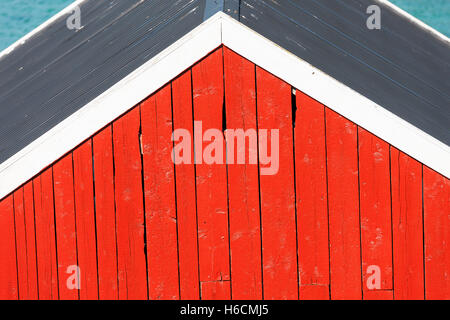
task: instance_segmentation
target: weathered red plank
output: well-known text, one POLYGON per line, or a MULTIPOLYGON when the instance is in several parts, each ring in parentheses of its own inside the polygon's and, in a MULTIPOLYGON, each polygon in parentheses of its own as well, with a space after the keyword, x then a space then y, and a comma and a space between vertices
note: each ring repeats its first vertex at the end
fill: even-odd
POLYGON ((202 300, 226 300, 230 299, 230 281, 213 281, 209 282, 202 282, 201 285, 201 294, 202 300))
POLYGON ((363 296, 365 300, 367 290, 385 290, 392 289, 392 238, 391 215, 390 172, 390 155, 389 144, 370 133, 362 128, 358 128, 359 136, 359 168, 360 190, 361 234, 362 265, 363 279, 363 296), (372 272, 367 272, 368 267, 375 268, 380 271, 379 280, 374 283, 372 281, 372 272))
POLYGON ((53 175, 52 168, 49 168, 33 180, 35 209, 36 237, 36 245, 38 272, 39 300, 56 300, 59 298, 58 287, 58 279, 57 258, 55 224, 53 189, 53 175))
POLYGON ((16 241, 17 262, 19 291, 19 299, 24 300, 34 300, 38 298, 37 283, 37 277, 35 245, 34 218, 33 199, 32 184, 29 182, 26 186, 18 189, 14 192, 14 205, 15 219, 16 241), (23 196, 26 188, 27 199, 23 196))
POLYGON ((58 275, 59 277, 59 297, 63 300, 75 300, 79 298, 79 293, 78 289, 85 284, 78 282, 77 286, 77 274, 76 267, 78 266, 77 255, 76 230, 76 224, 74 202, 73 175, 73 165, 72 154, 70 153, 57 162, 53 167, 54 186, 55 218, 57 241, 58 275))
POLYGON ((259 194, 259 184, 257 155, 258 151, 257 144, 255 65, 228 49, 224 48, 225 96, 227 129, 226 133, 227 139, 227 145, 231 150, 227 153, 230 157, 233 151, 233 159, 228 159, 228 175, 230 234, 230 253, 231 257, 232 289, 233 299, 241 300, 250 299, 262 299, 261 240, 259 194), (245 164, 238 160, 240 156, 244 156, 245 164), (249 135, 241 140, 244 133, 249 135), (250 163, 252 155, 255 161, 250 163), (243 130, 241 137, 238 130, 243 130))
POLYGON ((115 203, 114 198, 114 171, 112 139, 112 133, 111 126, 108 126, 93 137, 94 174, 95 186, 95 203, 96 217, 97 241, 99 296, 100 299, 114 300, 118 298, 117 256, 115 203))
POLYGON ((0 257, 1 261, 0 266, 0 300, 18 300, 18 283, 16 257, 16 249, 14 213, 14 204, 13 195, 11 195, 0 201, 0 257))
POLYGON ((358 180, 358 158, 357 135, 357 126, 343 117, 326 107, 326 132, 327 154, 328 181, 329 217, 330 251, 330 259, 331 299, 337 300, 342 299, 362 299, 361 276, 359 199, 358 180))
POLYGON ((139 141, 140 119, 139 108, 134 108, 113 123, 113 132, 115 175, 115 193, 117 230, 119 295, 119 299, 147 299, 148 295, 146 258, 145 251, 144 219, 141 158, 139 141))
POLYGON ((25 231, 25 219, 23 201, 23 188, 21 187, 15 191, 13 196, 14 198, 15 229, 16 243, 17 265, 19 299, 24 300, 29 299, 28 288, 27 258, 26 232, 25 231))
POLYGON ((423 239, 422 206, 422 165, 415 160, 406 155, 395 148, 391 147, 391 170, 392 204, 393 244, 394 270, 394 297, 396 300, 405 299, 424 299, 424 280, 423 239))
POLYGON ((76 210, 77 243, 78 263, 81 270, 80 279, 82 285, 80 289, 80 299, 85 300, 98 300, 97 258, 94 198, 93 175, 92 150, 92 140, 89 139, 73 151, 74 177, 75 206, 76 210))
POLYGON ((18 189, 14 192, 14 200, 15 222, 17 254, 19 293, 19 299, 24 300, 35 300, 38 298, 37 279, 36 257, 35 242, 35 232, 32 183, 28 182, 25 186, 18 189))
POLYGON ((364 300, 393 300, 393 290, 366 290, 368 291, 364 291, 364 300))
POLYGON ((296 91, 296 125, 294 129, 297 202, 299 271, 300 283, 300 299, 329 299, 329 255, 328 222, 327 191, 326 155, 325 134, 325 107, 300 91, 296 91))
MULTIPOLYGON (((270 74, 257 66, 256 72, 257 80, 257 103, 258 125, 259 130, 267 128, 267 139, 262 139, 261 130, 259 134, 259 154, 261 163, 264 152, 260 150, 265 147, 272 158, 271 164, 274 170, 278 166, 278 171, 260 173, 261 214, 262 228, 264 299, 298 299, 298 276, 295 201, 294 178, 293 139, 291 95, 291 87, 286 83, 270 74), (276 130, 279 130, 279 142, 276 138, 276 130), (275 165, 279 153, 279 166, 275 165)), ((269 167, 261 164, 261 169, 269 167)))
MULTIPOLYGON (((188 143, 192 151, 188 156, 189 161, 175 165, 176 179, 176 189, 180 190, 177 194, 177 210, 179 259, 180 293, 180 298, 184 300, 199 299, 200 290, 199 285, 198 252, 197 218, 196 203, 195 169, 193 161, 193 153, 194 147, 192 139, 188 143)), ((186 130, 193 138, 193 121, 192 98, 191 71, 189 70, 173 81, 172 85, 173 107, 173 122, 174 130, 181 129, 186 130)), ((175 162, 182 161, 175 152, 175 162)), ((177 140, 173 144, 183 143, 177 140)))
POLYGON ((36 246, 35 223, 34 201, 33 190, 33 184, 31 180, 24 185, 23 190, 24 208, 25 228, 26 240, 27 266, 27 287, 28 295, 27 299, 32 300, 37 300, 38 298, 37 264, 36 255, 36 246))
POLYGON ((177 214, 175 204, 175 193, 174 164, 171 159, 172 155, 173 144, 171 140, 172 128, 171 84, 164 87, 141 104, 141 115, 143 162, 147 235, 148 280, 149 284, 149 296, 150 300, 162 299, 166 300, 173 299, 179 299, 177 229, 177 214))
POLYGON ((321 285, 317 284, 309 285, 305 285, 301 284, 300 287, 300 300, 329 300, 330 298, 330 286, 328 285, 321 285))
POLYGON ((424 204, 424 220, 425 242, 425 298, 435 300, 450 300, 450 202, 450 180, 425 166, 423 166, 423 182, 424 204))
MULTIPOLYGON (((230 271, 228 227, 227 181, 226 164, 217 164, 225 162, 219 151, 225 149, 225 144, 222 133, 216 136, 212 138, 212 142, 205 142, 204 149, 200 143, 194 141, 195 155, 200 158, 203 153, 213 155, 206 150, 214 142, 217 147, 216 162, 209 164, 202 159, 196 162, 196 178, 198 222, 200 282, 213 282, 209 285, 218 285, 217 281, 230 280, 230 271)), ((223 85, 223 68, 222 49, 218 49, 193 67, 193 92, 194 120, 202 122, 203 131, 198 127, 194 129, 200 137, 205 130, 214 129, 218 130, 222 129, 223 85)))

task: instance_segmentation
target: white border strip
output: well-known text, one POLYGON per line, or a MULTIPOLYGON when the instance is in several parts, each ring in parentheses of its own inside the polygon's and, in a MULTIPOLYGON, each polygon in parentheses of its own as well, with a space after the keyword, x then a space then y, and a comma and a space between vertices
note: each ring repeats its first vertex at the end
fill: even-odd
POLYGON ((392 145, 445 176, 450 178, 450 147, 429 135, 304 61, 223 13, 219 12, 99 96, 0 165, 0 200, 5 196, 30 179, 105 126, 136 105, 222 44, 263 68, 345 117, 359 125, 392 145))
POLYGON ((417 25, 421 28, 431 33, 450 45, 450 38, 449 38, 443 34, 432 27, 423 22, 397 6, 391 2, 387 0, 375 0, 385 5, 393 10, 398 14, 405 17, 413 23, 417 25))
POLYGON ((0 200, 2 198, 33 177, 46 167, 54 162, 105 126, 112 122, 127 111, 138 104, 148 96, 176 77, 222 44, 221 35, 221 16, 213 16, 182 38, 143 65, 92 101, 57 125, 0 165, 0 200))
POLYGON ((52 17, 24 36, 18 40, 2 51, 0 53, 0 59, 5 56, 12 52, 13 50, 22 45, 28 40, 36 34, 44 29, 61 17, 67 14, 72 13, 75 7, 80 6, 85 0, 77 0, 62 10, 52 17))

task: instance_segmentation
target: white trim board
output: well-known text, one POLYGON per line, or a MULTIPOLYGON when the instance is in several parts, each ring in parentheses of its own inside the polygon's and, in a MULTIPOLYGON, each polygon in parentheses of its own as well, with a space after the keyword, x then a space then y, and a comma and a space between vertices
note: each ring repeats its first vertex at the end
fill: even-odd
POLYGON ((234 51, 345 117, 371 132, 392 145, 445 176, 450 177, 450 147, 402 119, 282 48, 225 14, 219 12, 96 98, 0 165, 0 200, 108 124, 129 110, 222 44, 234 51))

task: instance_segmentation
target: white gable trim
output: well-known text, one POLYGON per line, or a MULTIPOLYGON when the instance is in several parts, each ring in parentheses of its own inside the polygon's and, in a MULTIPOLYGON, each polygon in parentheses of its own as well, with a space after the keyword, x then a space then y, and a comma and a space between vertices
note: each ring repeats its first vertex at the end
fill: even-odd
POLYGON ((308 95, 433 169, 448 177, 450 176, 450 147, 405 121, 282 48, 223 13, 219 12, 89 103, 0 165, 0 199, 10 193, 105 126, 136 105, 222 44, 287 82, 294 87, 308 95))

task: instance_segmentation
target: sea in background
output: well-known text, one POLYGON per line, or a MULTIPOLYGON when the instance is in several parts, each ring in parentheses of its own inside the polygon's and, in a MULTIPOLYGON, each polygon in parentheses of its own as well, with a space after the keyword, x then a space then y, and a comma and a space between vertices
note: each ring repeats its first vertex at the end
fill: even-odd
MULTIPOLYGON (((4 49, 29 32, 71 3, 74 0, 0 0, 0 50, 4 49)), ((390 0, 390 1, 409 13, 418 18, 447 36, 450 36, 450 0, 390 0)))

